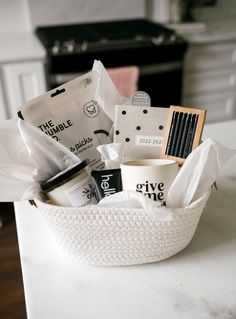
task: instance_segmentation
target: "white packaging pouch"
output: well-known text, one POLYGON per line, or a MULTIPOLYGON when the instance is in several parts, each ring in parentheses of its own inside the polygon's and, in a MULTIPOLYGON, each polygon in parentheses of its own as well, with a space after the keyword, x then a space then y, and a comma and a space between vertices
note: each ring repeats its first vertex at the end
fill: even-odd
POLYGON ((188 156, 178 174, 172 184, 169 190, 167 200, 167 206, 173 208, 187 207, 191 203, 195 201, 208 192, 217 178, 221 169, 232 157, 236 155, 236 150, 231 149, 223 145, 211 138, 209 138, 201 144, 188 156))
POLYGON ((114 115, 114 106, 123 100, 100 61, 95 61, 94 66, 92 71, 38 97, 24 104, 20 109, 18 113, 20 117, 65 146, 82 160, 88 159, 90 167, 96 169, 101 169, 105 166, 100 160, 100 155, 96 148, 99 144, 105 144, 109 141, 108 137, 113 123, 114 115))
POLYGON ((20 119, 13 119, 0 123, 0 144, 1 148, 0 167, 0 183, 1 187, 0 196, 0 201, 14 201, 38 198, 41 198, 41 193, 40 182, 44 181, 72 165, 80 162, 80 159, 72 153, 65 147, 53 139, 52 139, 31 125, 20 119))

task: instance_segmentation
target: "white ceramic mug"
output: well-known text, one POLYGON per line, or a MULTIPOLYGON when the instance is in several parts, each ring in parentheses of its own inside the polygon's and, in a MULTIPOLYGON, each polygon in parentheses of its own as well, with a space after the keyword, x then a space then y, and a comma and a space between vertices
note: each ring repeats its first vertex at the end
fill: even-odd
POLYGON ((155 201, 161 201, 164 205, 166 200, 169 189, 174 179, 178 173, 179 169, 178 163, 176 161, 167 159, 142 159, 144 160, 129 161, 121 164, 121 169, 123 190, 130 190, 140 192, 147 196, 155 201))

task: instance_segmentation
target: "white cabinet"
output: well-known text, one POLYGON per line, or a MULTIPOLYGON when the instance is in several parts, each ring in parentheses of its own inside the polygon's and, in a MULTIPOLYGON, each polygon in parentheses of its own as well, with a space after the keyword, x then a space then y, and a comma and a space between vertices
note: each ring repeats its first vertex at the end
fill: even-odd
POLYGON ((4 92, 3 90, 1 78, 0 79, 0 121, 2 121, 6 119, 7 117, 7 110, 5 100, 4 92))
POLYGON ((44 93, 46 90, 45 74, 44 70, 43 61, 29 61, 25 62, 9 63, 0 65, 2 82, 3 84, 6 111, 2 115, 3 118, 9 118, 16 117, 17 113, 17 108, 21 106, 25 102, 39 95, 44 93))
POLYGON ((182 104, 191 107, 201 107, 207 109, 207 122, 213 122, 231 119, 236 117, 236 42, 232 41, 233 42, 222 42, 209 44, 190 44, 189 49, 186 55, 184 68, 183 91, 183 97, 182 104))

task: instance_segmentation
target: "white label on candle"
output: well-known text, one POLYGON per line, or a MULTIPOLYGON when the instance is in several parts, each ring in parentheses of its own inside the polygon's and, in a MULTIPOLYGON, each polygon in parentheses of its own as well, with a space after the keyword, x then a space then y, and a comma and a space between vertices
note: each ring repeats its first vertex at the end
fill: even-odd
POLYGON ((72 186, 64 191, 65 194, 67 198, 72 205, 73 206, 83 206, 96 203, 94 201, 95 199, 91 183, 90 178, 88 175, 87 177, 72 186))

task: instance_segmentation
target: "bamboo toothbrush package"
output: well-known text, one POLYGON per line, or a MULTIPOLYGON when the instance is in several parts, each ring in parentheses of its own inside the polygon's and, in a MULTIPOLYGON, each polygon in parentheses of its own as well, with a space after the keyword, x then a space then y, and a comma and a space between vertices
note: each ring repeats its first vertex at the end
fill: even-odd
POLYGON ((100 155, 95 148, 99 145, 108 143, 109 139, 109 135, 112 125, 112 110, 114 105, 122 101, 122 98, 107 73, 101 62, 95 61, 94 66, 92 71, 75 79, 28 102, 19 109, 18 115, 23 119, 65 146, 82 160, 89 159, 89 166, 96 169, 101 169, 104 165, 100 160, 100 155))

